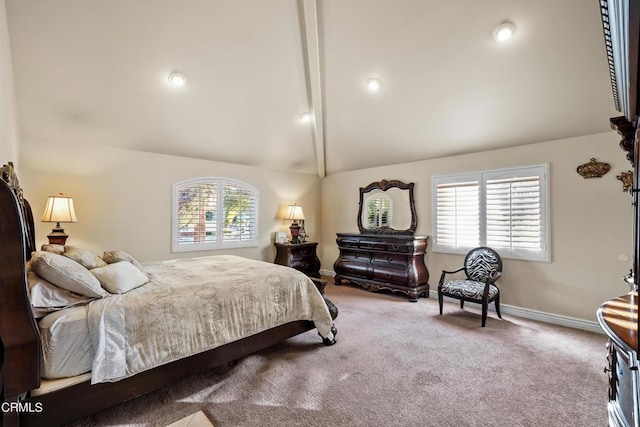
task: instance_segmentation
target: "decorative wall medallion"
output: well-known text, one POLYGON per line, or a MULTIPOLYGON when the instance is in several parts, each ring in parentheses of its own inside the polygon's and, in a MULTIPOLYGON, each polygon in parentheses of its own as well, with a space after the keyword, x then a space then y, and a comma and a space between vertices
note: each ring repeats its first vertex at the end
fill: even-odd
POLYGON ((608 163, 597 162, 595 158, 591 158, 590 162, 584 164, 577 167, 577 173, 586 178, 601 177, 609 171, 611 167, 608 163))
POLYGON ((627 192, 632 185, 633 183, 633 171, 629 170, 631 171, 623 172, 621 174, 616 176, 616 178, 622 182, 623 186, 623 192, 627 192))

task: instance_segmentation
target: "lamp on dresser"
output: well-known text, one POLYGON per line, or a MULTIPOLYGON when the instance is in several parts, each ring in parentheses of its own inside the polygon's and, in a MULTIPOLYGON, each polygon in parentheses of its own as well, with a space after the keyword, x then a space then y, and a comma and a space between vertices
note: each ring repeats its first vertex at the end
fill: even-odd
POLYGON ((61 192, 58 196, 49 196, 41 222, 55 222, 56 224, 51 233, 47 235, 50 244, 65 245, 68 236, 64 231, 60 224, 63 223, 73 223, 77 222, 76 213, 75 215, 73 200, 71 197, 64 196, 61 192))
POLYGON ((300 239, 300 231, 301 227, 298 223, 299 220, 304 221, 305 217, 301 206, 299 206, 294 203, 293 205, 289 205, 288 208, 287 214, 285 218, 287 220, 292 220, 293 222, 290 227, 289 226, 292 238, 290 243, 295 244, 302 243, 300 239))

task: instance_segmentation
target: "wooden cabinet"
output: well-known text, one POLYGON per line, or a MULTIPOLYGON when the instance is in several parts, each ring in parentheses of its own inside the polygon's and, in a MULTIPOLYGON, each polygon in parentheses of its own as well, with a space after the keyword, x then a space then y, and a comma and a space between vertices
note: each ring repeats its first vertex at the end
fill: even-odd
POLYGON ((614 105, 624 115, 610 119, 611 126, 621 137, 620 147, 627 152, 627 158, 633 167, 633 182, 630 189, 630 203, 633 207, 633 231, 632 236, 633 250, 632 293, 605 302, 598 311, 598 322, 609 339, 608 363, 605 369, 609 376, 609 394, 608 413, 610 426, 629 426, 640 427, 640 380, 638 370, 638 331, 640 327, 638 312, 638 290, 640 286, 640 170, 640 133, 640 105, 638 96, 640 84, 640 69, 638 65, 640 57, 638 39, 640 35, 640 9, 636 1, 631 2, 624 0, 609 0, 600 2, 607 58, 609 63, 614 105))
POLYGON ((637 314, 638 292, 616 298, 606 302, 599 308, 597 317, 600 325, 605 333, 609 338, 607 360, 605 370, 608 374, 609 394, 608 413, 610 426, 640 426, 640 418, 638 402, 640 398, 638 390, 639 379, 637 351, 637 314))
POLYGON ((335 278, 336 285, 340 285, 344 281, 371 291, 384 290, 406 294, 412 302, 416 302, 419 296, 429 297, 429 273, 425 264, 424 258, 427 246, 427 237, 421 236, 394 234, 363 234, 337 233, 337 242, 340 253, 334 264, 335 278))
POLYGON ((291 267, 303 272, 309 276, 314 277, 321 277, 319 272, 321 264, 316 252, 318 243, 310 243, 288 244, 275 243, 277 253, 274 263, 291 267))

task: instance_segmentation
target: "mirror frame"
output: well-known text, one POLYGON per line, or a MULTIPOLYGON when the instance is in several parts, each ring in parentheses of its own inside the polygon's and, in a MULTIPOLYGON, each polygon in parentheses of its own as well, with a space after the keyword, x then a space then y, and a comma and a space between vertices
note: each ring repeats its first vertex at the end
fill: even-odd
POLYGON ((357 222, 360 233, 367 234, 398 234, 413 235, 417 227, 417 216, 414 197, 414 183, 407 183, 397 180, 381 180, 383 181, 373 182, 365 187, 360 187, 359 192, 359 205, 357 222), (375 190, 387 191, 392 188, 396 188, 409 191, 409 206, 411 213, 411 223, 409 228, 404 230, 398 230, 391 227, 385 226, 377 228, 364 228, 362 220, 362 216, 365 194, 375 190))

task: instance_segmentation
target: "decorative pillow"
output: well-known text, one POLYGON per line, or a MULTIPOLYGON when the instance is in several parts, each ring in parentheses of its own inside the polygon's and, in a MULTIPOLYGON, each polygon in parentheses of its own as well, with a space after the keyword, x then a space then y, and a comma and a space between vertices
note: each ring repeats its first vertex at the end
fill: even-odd
POLYGON ((41 246, 41 251, 43 251, 55 253, 59 255, 63 255, 65 248, 63 245, 53 244, 45 244, 41 246))
POLYGON ((91 269, 106 266, 107 264, 103 259, 89 251, 77 247, 71 246, 65 246, 63 255, 75 261, 83 266, 88 269, 91 269))
POLYGON ((103 257, 104 261, 110 264, 119 262, 124 261, 128 262, 132 264, 140 270, 143 271, 141 264, 129 254, 123 251, 119 250, 113 250, 111 251, 104 252, 103 257))
POLYGON ((76 294, 67 290, 57 287, 40 277, 34 271, 27 271, 27 277, 29 289, 29 294, 33 313, 36 318, 42 317, 51 312, 60 310, 69 307, 88 303, 92 298, 76 294))
POLYGON ((99 281, 103 288, 113 294, 119 294, 127 292, 148 282, 148 277, 139 269, 129 262, 122 261, 106 265, 107 266, 96 268, 90 271, 99 281))
POLYGON ((89 297, 95 297, 99 298, 107 296, 109 294, 100 286, 100 282, 83 266, 69 258, 56 254, 48 252, 33 252, 31 261, 33 271, 41 277, 54 285, 72 292, 89 297))

